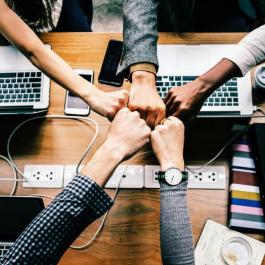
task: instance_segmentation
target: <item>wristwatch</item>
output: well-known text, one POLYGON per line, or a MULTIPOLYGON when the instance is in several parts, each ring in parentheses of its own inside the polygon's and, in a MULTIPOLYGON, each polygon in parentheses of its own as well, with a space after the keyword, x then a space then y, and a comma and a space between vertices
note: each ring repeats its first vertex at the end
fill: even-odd
POLYGON ((171 167, 173 168, 170 168, 165 171, 159 171, 158 174, 158 179, 161 183, 162 182, 166 183, 172 186, 175 186, 183 182, 188 180, 188 172, 184 171, 182 171, 177 168, 171 167))

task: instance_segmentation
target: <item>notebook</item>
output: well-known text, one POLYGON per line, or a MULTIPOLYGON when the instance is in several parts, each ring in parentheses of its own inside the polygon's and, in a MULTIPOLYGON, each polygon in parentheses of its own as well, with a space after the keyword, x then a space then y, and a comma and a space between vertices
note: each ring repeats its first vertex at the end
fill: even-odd
MULTIPOLYGON (((265 231, 264 213, 262 207, 260 196, 260 191, 257 180, 255 165, 251 146, 246 132, 245 134, 239 137, 235 142, 232 149, 231 173, 230 188, 230 202, 228 226, 239 231, 254 232, 265 231)), ((243 128, 237 127, 237 131, 243 128)))

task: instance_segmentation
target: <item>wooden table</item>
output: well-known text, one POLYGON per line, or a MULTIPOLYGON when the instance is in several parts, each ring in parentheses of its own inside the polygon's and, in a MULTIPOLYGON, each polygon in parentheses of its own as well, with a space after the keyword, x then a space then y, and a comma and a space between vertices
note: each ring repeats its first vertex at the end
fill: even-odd
MULTIPOLYGON (((152 265, 161 264, 159 236, 159 191, 150 189, 136 190, 121 190, 115 204, 111 210, 103 231, 96 241, 89 249, 82 251, 67 250, 60 263, 62 265, 102 265, 106 264, 125 265, 133 264, 152 265)), ((13 142, 12 149, 16 162, 22 170, 26 164, 76 164, 82 152, 91 139, 93 132, 93 128, 81 122, 75 121, 50 120, 35 122, 27 126, 18 133, 13 142)), ((68 62, 73 68, 89 68, 95 71, 95 85, 106 91, 118 89, 98 84, 97 79, 107 44, 110 39, 121 39, 121 34, 87 33, 52 33, 41 36, 42 40, 52 46, 53 50, 68 62)), ((244 121, 232 119, 198 119, 187 131, 185 156, 187 163, 202 163, 208 161, 230 137, 231 127, 235 122, 248 123, 244 121)), ((224 190, 189 190, 188 194, 189 206, 192 222, 194 239, 196 243, 207 218, 226 225, 228 204, 228 189, 224 190)), ((165 44, 232 43, 237 43, 245 34, 160 34, 159 42, 165 44)), ((64 114, 64 107, 65 91, 52 81, 49 114, 64 114)), ((7 136, 21 119, 15 118, 0 118, 0 152, 4 154, 7 136)), ((92 112, 90 116, 100 124, 100 131, 99 136, 89 158, 105 138, 109 123, 106 119, 92 112)), ((56 195, 60 190, 32 189, 23 189, 20 185, 16 194, 21 195, 36 193, 51 195, 56 195)), ((96 221, 78 238, 77 243, 85 242, 93 233, 100 221, 96 221)), ((134 164, 156 164, 154 157, 146 156, 138 159, 134 164)), ((0 160, 1 173, 3 177, 10 175, 10 169, 0 160)), ((10 189, 10 182, 0 186, 0 194, 6 194, 10 189)), ((216 163, 228 165, 228 151, 216 163)), ((254 235, 258 239, 264 241, 263 235, 254 235)), ((127 89, 129 84, 124 84, 127 89)), ((46 204, 50 201, 45 199, 46 204)))

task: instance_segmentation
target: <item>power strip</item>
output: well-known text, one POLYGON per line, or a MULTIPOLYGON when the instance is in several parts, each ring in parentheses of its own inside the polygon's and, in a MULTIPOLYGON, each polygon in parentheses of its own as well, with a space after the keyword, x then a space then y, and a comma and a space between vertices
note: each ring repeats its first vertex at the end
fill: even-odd
MULTIPOLYGON (((140 165, 131 165, 129 166, 121 165, 116 168, 116 169, 108 181, 105 185, 105 188, 115 188, 118 186, 121 176, 122 178, 120 185, 120 188, 143 188, 144 186, 144 167, 140 165)), ((68 184, 75 175, 76 173, 76 165, 66 165, 65 167, 64 180, 64 187, 68 184)), ((80 169, 83 167, 81 164, 80 169)))
POLYGON ((23 187, 28 188, 62 188, 63 186, 64 172, 64 166, 62 165, 26 165, 24 168, 24 175, 28 181, 24 182, 23 183, 23 187))
MULTIPOLYGON (((224 166, 208 166, 203 170, 197 173, 191 173, 189 170, 188 187, 188 188, 193 189, 225 189, 226 185, 226 167, 224 166)), ((145 168, 145 188, 160 188, 160 186, 158 180, 158 173, 160 170, 160 166, 154 165, 146 165, 145 168)), ((192 169, 195 170, 200 165, 196 166, 194 165, 192 166, 187 166, 192 169)))
MULTIPOLYGON (((28 181, 23 183, 23 187, 46 188, 61 188, 66 186, 76 174, 76 165, 26 165, 24 169, 24 174, 28 181)), ((117 188, 120 178, 122 177, 120 188, 133 188, 137 189, 146 188, 160 188, 157 177, 161 166, 153 165, 148 165, 144 166, 140 165, 119 165, 116 169, 106 184, 104 188, 117 188)), ((207 166, 204 170, 194 174, 189 172, 188 188, 195 189, 225 189, 226 185, 226 166, 207 166)), ((189 166, 189 168, 194 169, 200 166, 189 166)), ((81 164, 80 169, 83 168, 81 164)))

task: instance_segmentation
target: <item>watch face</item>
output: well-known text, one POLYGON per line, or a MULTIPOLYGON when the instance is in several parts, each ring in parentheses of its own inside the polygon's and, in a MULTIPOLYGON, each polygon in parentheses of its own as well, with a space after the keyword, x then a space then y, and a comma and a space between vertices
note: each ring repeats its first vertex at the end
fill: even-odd
POLYGON ((172 169, 168 169, 165 173, 165 178, 166 182, 170 185, 177 185, 181 182, 182 178, 182 172, 179 170, 175 168, 170 168, 172 169))

